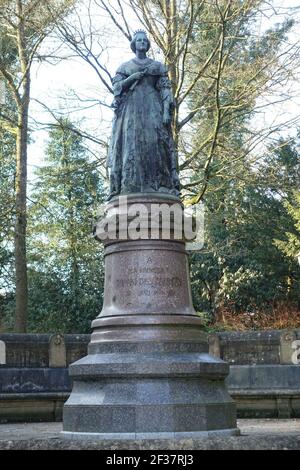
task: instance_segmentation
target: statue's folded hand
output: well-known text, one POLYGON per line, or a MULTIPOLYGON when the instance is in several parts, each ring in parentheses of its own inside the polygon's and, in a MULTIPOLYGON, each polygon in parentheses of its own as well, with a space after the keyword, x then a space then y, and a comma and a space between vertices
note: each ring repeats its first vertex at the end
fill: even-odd
POLYGON ((131 75, 130 74, 130 79, 134 80, 138 80, 144 77, 145 72, 144 71, 141 71, 134 73, 131 75))

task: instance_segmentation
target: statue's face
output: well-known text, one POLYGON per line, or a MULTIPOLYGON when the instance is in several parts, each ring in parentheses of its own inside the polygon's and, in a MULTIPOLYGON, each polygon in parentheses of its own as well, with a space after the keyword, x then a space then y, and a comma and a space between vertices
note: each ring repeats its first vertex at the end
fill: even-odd
POLYGON ((148 46, 148 42, 147 38, 144 34, 140 33, 141 34, 137 34, 135 41, 135 45, 136 51, 145 51, 146 53, 148 46))

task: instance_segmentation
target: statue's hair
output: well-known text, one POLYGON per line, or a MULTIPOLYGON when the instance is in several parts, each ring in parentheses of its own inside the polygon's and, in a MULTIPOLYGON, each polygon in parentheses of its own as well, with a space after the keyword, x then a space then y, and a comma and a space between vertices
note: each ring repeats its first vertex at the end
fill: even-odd
POLYGON ((139 30, 134 31, 132 39, 130 43, 131 50, 135 53, 136 52, 136 48, 135 44, 137 35, 142 33, 143 34, 144 34, 147 40, 148 44, 147 49, 147 53, 150 48, 150 41, 147 35, 146 31, 145 31, 141 29, 137 29, 139 30))

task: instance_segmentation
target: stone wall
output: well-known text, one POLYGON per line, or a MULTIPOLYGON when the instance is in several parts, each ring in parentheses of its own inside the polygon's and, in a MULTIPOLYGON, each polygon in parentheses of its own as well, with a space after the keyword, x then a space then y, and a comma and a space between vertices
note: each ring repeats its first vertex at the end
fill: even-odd
POLYGON ((209 337, 210 353, 230 363, 230 374, 227 379, 227 385, 231 395, 236 400, 238 416, 244 418, 283 418, 300 417, 300 330, 269 330, 267 331, 228 332, 212 333, 209 337))
MULTIPOLYGON (((296 360, 300 361, 300 330, 290 331, 268 331, 222 332, 209 335, 210 353, 230 363, 230 374, 227 381, 229 391, 236 402, 239 417, 280 418, 300 417, 300 367, 296 360), (295 348, 295 344, 298 348, 299 357, 295 348)), ((90 335, 30 334, 0 334, 0 422, 33 421, 50 421, 61 420, 63 404, 71 390, 72 384, 68 374, 68 365, 86 355, 90 335)))
MULTIPOLYGON (((0 334, 0 367, 64 367, 86 355, 90 335, 56 334, 0 334)), ((298 330, 277 330, 234 332, 225 332, 213 333, 209 335, 210 353, 220 358, 232 365, 239 365, 292 364, 292 357, 294 353, 293 343, 300 340, 300 329, 298 330)))
POLYGON ((0 334, 0 342, 5 345, 5 357, 3 360, 4 353, 1 354, 1 347, 0 350, 0 368, 7 367, 43 368, 52 367, 64 367, 86 355, 88 342, 89 344, 90 335, 56 334, 0 334))
POLYGON ((71 363, 86 355, 87 347, 91 335, 29 334, 0 334, 0 422, 45 421, 61 421, 63 405, 70 393, 72 386, 67 367, 71 363))
POLYGON ((295 350, 295 341, 300 341, 300 330, 268 330, 264 331, 228 332, 213 333, 209 335, 210 352, 214 355, 221 358, 231 365, 254 365, 277 364, 293 364, 293 357, 295 350))

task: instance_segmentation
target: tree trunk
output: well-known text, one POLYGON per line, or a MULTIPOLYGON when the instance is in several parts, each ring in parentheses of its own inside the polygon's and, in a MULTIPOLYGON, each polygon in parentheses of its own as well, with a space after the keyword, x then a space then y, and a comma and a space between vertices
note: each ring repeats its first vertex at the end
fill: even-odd
MULTIPOLYGON (((178 47, 178 29, 177 6, 176 0, 165 0, 163 4, 163 9, 166 23, 165 44, 167 53, 165 58, 168 69, 170 81, 171 81, 173 96, 175 95, 178 84, 178 59, 177 55, 178 47)), ((178 171, 178 153, 179 125, 178 106, 177 103, 174 110, 173 123, 172 128, 175 148, 176 156, 176 165, 178 171)))
POLYGON ((16 208, 15 231, 14 237, 15 245, 15 259, 16 291, 15 332, 22 333, 26 333, 27 323, 28 297, 27 269, 26 246, 26 236, 27 214, 26 208, 27 186, 27 146, 28 124, 28 111, 29 105, 30 83, 28 78, 24 84, 24 91, 23 98, 18 110, 17 148, 16 149, 16 208))

